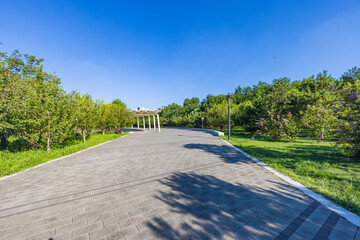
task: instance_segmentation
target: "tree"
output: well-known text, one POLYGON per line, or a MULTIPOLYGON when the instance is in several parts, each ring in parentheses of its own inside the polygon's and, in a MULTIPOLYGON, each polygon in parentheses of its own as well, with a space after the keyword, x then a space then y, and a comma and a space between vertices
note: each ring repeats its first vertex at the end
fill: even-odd
POLYGON ((5 149, 7 146, 7 137, 11 132, 14 127, 10 122, 10 118, 11 114, 14 109, 15 103, 13 100, 19 99, 21 97, 17 94, 15 98, 14 96, 15 92, 10 86, 14 85, 13 81, 14 82, 20 81, 20 75, 13 71, 14 66, 10 61, 10 57, 3 53, 0 53, 0 149, 5 149))
POLYGON ((251 101, 250 100, 246 100, 236 105, 234 104, 230 105, 232 106, 232 112, 231 116, 232 120, 236 126, 243 126, 247 129, 245 130, 250 130, 250 132, 255 132, 257 128, 253 126, 257 119, 257 115, 253 105, 251 101))
POLYGON ((200 102, 199 98, 194 97, 190 99, 186 98, 184 101, 183 106, 186 112, 188 113, 192 113, 193 111, 197 111, 200 107, 200 102))
POLYGON ((15 52, 9 57, 3 55, 5 59, 5 64, 8 71, 6 71, 6 91, 3 103, 0 111, 6 111, 6 121, 2 121, 3 128, 6 124, 8 130, 13 134, 25 140, 33 147, 43 147, 50 151, 50 146, 54 143, 59 143, 69 136, 69 119, 68 98, 64 91, 60 86, 60 79, 53 75, 43 71, 42 59, 37 59, 33 56, 23 55, 15 52))
POLYGON ((115 122, 112 118, 111 113, 111 105, 109 104, 105 104, 102 102, 101 101, 99 108, 100 107, 99 125, 99 129, 100 127, 102 130, 102 134, 105 134, 106 130, 111 128, 114 124, 112 123, 115 122))
POLYGON ((166 126, 180 126, 180 117, 186 114, 186 112, 184 108, 178 104, 172 103, 167 106, 161 111, 159 115, 163 120, 163 125, 166 126))
POLYGON ((289 138, 290 142, 295 142, 297 137, 301 130, 300 123, 293 115, 291 112, 286 113, 288 114, 283 115, 282 120, 283 129, 285 136, 287 136, 289 138))
POLYGON ((307 105, 316 106, 320 104, 324 107, 328 108, 329 106, 333 105, 337 97, 334 93, 330 91, 331 87, 337 84, 337 83, 333 77, 331 77, 325 69, 323 73, 319 73, 316 77, 312 76, 309 78, 303 79, 299 87, 302 95, 301 99, 302 107, 300 111, 305 112, 307 108, 307 105))
POLYGON ((201 102, 200 109, 200 110, 205 112, 214 105, 216 104, 220 104, 227 101, 227 98, 225 94, 221 94, 217 96, 214 96, 210 94, 208 95, 207 95, 205 99, 201 102))
POLYGON ((342 81, 345 83, 355 83, 356 80, 360 79, 360 68, 359 68, 355 66, 356 67, 354 67, 350 69, 342 75, 341 80, 342 81))
POLYGON ((349 82, 345 82, 337 91, 340 95, 338 104, 334 108, 339 117, 339 120, 337 128, 337 139, 336 144, 342 145, 347 149, 353 152, 356 157, 360 159, 360 94, 360 80, 358 79, 353 83, 349 82))
POLYGON ((303 121, 306 127, 309 128, 311 135, 314 136, 318 143, 319 143, 327 139, 328 136, 331 135, 331 129, 334 125, 336 118, 330 110, 320 105, 314 106, 309 105, 307 106, 307 110, 305 113, 303 117, 303 121))
POLYGON ((83 95, 77 94, 75 98, 75 109, 76 122, 75 126, 76 132, 82 136, 84 144, 86 141, 86 136, 91 135, 95 128, 99 125, 98 122, 100 117, 98 113, 100 112, 99 109, 99 105, 96 104, 92 99, 90 95, 85 94, 83 95))
POLYGON ((60 84, 60 79, 55 75, 50 73, 46 73, 43 68, 43 60, 30 55, 22 54, 15 50, 11 55, 0 53, 0 129, 1 149, 6 148, 7 138, 10 136, 26 141, 27 145, 36 148, 46 148, 49 152, 52 145, 61 143, 65 140, 74 136, 74 130, 83 136, 84 143, 88 135, 92 135, 98 127, 104 124, 104 120, 108 121, 105 124, 111 127, 117 127, 126 124, 131 120, 131 116, 124 103, 117 99, 109 106, 109 110, 100 116, 102 103, 98 101, 93 101, 90 95, 82 95, 76 92, 66 93, 60 84), (105 118, 100 119, 101 116, 105 118))
POLYGON ((132 122, 132 117, 130 112, 127 108, 125 103, 118 99, 116 99, 111 103, 116 106, 113 113, 117 115, 115 117, 116 119, 115 127, 124 127, 132 122))
POLYGON ((227 124, 228 110, 227 104, 224 102, 222 103, 213 105, 212 107, 207 110, 207 114, 208 122, 209 124, 215 127, 220 127, 222 132, 224 126, 227 124))
POLYGON ((274 79, 273 82, 269 96, 271 100, 270 102, 271 106, 271 111, 276 112, 281 115, 282 114, 287 111, 290 101, 290 96, 291 90, 290 79, 288 78, 280 78, 278 79, 274 79))

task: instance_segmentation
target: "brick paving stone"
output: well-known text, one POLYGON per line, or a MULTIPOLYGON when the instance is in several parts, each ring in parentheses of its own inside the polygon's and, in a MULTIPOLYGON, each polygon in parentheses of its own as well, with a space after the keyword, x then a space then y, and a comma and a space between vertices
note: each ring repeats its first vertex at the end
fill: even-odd
POLYGON ((56 230, 56 231, 61 232, 66 232, 71 231, 77 229, 81 227, 85 227, 87 224, 87 220, 85 219, 82 220, 77 222, 70 223, 62 226, 57 227, 56 230))
POLYGON ((290 240, 311 240, 314 238, 306 236, 302 235, 299 234, 295 232, 289 239, 290 240))
POLYGON ((97 222, 90 225, 88 225, 84 227, 79 228, 72 231, 72 237, 76 238, 77 237, 88 234, 88 233, 98 229, 103 229, 103 224, 100 220, 100 222, 97 222))
POLYGON ((320 229, 320 227, 316 225, 312 224, 313 223, 306 221, 308 222, 304 222, 295 232, 296 233, 299 235, 304 236, 302 237, 307 237, 312 239, 320 229))
POLYGON ((313 213, 314 214, 311 214, 307 220, 313 224, 319 227, 321 227, 331 213, 332 211, 327 208, 324 206, 320 205, 313 213))
POLYGON ((72 237, 72 233, 70 232, 63 233, 59 233, 55 232, 55 235, 53 239, 56 240, 64 240, 71 239, 72 237))
POLYGON ((360 240, 360 228, 358 228, 356 235, 354 239, 355 240, 360 240))
POLYGON ((263 230, 259 232, 251 238, 254 240, 271 240, 275 239, 278 235, 278 234, 280 234, 275 231, 270 229, 263 229, 263 230))
POLYGON ((111 232, 113 233, 108 234, 108 239, 111 240, 123 239, 128 237, 129 236, 134 235, 138 233, 140 233, 139 232, 136 226, 132 225, 134 226, 129 226, 125 228, 123 228, 119 231, 111 232))
MULTIPOLYGON (((160 133, 149 131, 137 133, 63 159, 42 166, 0 181, 0 239, 109 239, 242 239, 246 237, 253 239, 275 239, 287 226, 315 201, 256 164, 207 132, 175 129, 165 129, 160 133)), ((292 239, 310 238, 332 213, 329 209, 320 205, 311 215, 307 217, 290 237, 292 239)), ((345 232, 355 235, 357 228, 342 217, 334 226, 329 224, 325 227, 330 239, 335 239, 345 232)), ((359 232, 354 239, 360 240, 359 232)))
MULTIPOLYGON (((65 226, 67 226, 73 222, 72 219, 73 218, 60 219, 59 217, 59 220, 54 222, 47 223, 40 225, 39 233, 40 232, 45 232, 50 230, 53 229, 65 226)), ((85 224, 85 223, 86 222, 82 223, 85 224)))
POLYGON ((141 215, 139 215, 126 219, 119 221, 120 226, 123 228, 127 227, 131 225, 132 225, 146 221, 146 218, 145 217, 141 215))
POLYGON ((346 220, 342 218, 341 217, 331 232, 329 236, 329 240, 334 240, 338 239, 347 240, 353 240, 355 237, 357 231, 357 227, 350 223, 346 220))
POLYGON ((8 239, 25 239, 29 240, 44 239, 49 239, 54 237, 55 232, 53 231, 47 231, 49 232, 38 233, 22 232, 12 236, 8 237, 8 239))
POLYGON ((79 236, 75 238, 72 239, 74 240, 89 240, 89 234, 85 234, 80 236, 79 236))
POLYGON ((112 233, 120 230, 120 226, 118 224, 114 224, 107 227, 93 231, 90 232, 90 240, 96 240, 100 238, 108 235, 112 233))
MULTIPOLYGON (((145 229, 147 230, 143 231, 133 234, 125 239, 128 240, 141 240, 145 239, 150 240, 155 240, 159 239, 159 236, 155 233, 149 229, 145 229)), ((110 239, 110 236, 109 237, 110 239)))

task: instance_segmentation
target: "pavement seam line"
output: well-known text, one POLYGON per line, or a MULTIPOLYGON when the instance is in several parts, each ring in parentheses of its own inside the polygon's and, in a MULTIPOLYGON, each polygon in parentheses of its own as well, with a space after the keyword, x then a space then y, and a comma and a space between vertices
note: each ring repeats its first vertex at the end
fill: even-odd
POLYGON ((326 207, 331 210, 335 212, 349 221, 358 227, 360 227, 360 216, 357 215, 334 203, 320 194, 314 192, 302 184, 283 174, 277 171, 263 162, 259 160, 228 142, 220 138, 219 139, 239 152, 258 164, 260 166, 271 172, 286 182, 295 187, 302 192, 308 196, 319 202, 326 207))

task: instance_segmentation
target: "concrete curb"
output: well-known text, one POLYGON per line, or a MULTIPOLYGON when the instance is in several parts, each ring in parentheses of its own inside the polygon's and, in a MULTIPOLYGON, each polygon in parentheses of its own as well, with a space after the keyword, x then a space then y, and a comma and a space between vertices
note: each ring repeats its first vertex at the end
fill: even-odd
POLYGON ((71 154, 63 156, 59 158, 54 159, 40 164, 26 169, 20 172, 5 176, 1 177, 0 176, 0 181, 2 181, 14 176, 19 175, 28 171, 32 169, 40 167, 46 164, 47 164, 64 159, 65 158, 75 155, 88 150, 91 149, 95 148, 100 146, 111 142, 119 139, 123 137, 125 137, 128 135, 125 135, 118 138, 112 140, 106 141, 108 142, 101 143, 97 145, 87 148, 71 154))
POLYGON ((218 135, 216 136, 224 136, 224 133, 219 131, 210 129, 206 129, 206 131, 215 133, 216 134, 218 135))
POLYGON ((327 199, 323 196, 310 190, 302 184, 279 172, 274 169, 266 164, 251 156, 247 153, 238 148, 230 143, 222 139, 219 139, 229 145, 239 152, 246 156, 253 161, 257 163, 257 164, 271 172, 283 180, 295 187, 302 192, 312 198, 319 202, 331 210, 335 212, 349 221, 358 227, 360 227, 360 217, 357 215, 341 207, 327 199))

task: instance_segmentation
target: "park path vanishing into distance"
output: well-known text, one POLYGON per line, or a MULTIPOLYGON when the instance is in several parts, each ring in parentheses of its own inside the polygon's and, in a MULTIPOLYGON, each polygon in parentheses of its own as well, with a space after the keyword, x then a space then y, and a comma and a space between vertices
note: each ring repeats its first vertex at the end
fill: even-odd
POLYGON ((161 133, 150 131, 139 132, 60 160, 52 162, 0 181, 0 239, 128 239, 306 239, 325 239, 360 240, 360 232, 356 226, 261 167, 208 132, 182 129, 164 129, 161 133))

